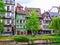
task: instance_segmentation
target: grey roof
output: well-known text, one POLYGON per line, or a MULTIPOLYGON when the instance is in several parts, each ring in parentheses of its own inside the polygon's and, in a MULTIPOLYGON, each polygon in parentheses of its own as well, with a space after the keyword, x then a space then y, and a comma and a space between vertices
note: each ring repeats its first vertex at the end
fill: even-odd
POLYGON ((60 15, 57 13, 59 12, 49 12, 50 16, 51 17, 60 15))

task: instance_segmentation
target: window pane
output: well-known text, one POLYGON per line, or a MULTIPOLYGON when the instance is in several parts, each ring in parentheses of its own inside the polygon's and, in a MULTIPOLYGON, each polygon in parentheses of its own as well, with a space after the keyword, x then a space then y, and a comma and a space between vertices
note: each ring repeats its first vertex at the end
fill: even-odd
POLYGON ((25 23, 25 20, 23 20, 23 23, 25 23))
POLYGON ((7 31, 10 31, 10 28, 7 28, 7 31))
POLYGON ((10 20, 7 20, 7 24, 10 24, 10 20))
POLYGON ((9 11, 10 10, 8 5, 7 7, 7 11, 9 11))
POLYGON ((20 23, 22 23, 22 20, 20 20, 20 23))
POLYGON ((13 13, 14 9, 14 6, 11 6, 11 10, 13 13))
POLYGON ((22 24, 21 26, 20 24, 20 28, 23 28, 22 24))
POLYGON ((19 28, 19 25, 17 25, 16 28, 19 28))
POLYGON ((11 4, 15 4, 15 0, 11 0, 11 4))
POLYGON ((19 21, 20 20, 17 20, 17 24, 19 21))
POLYGON ((8 11, 7 16, 7 17, 11 17, 10 13, 8 11))
POLYGON ((7 3, 10 4, 10 0, 7 0, 7 3))
POLYGON ((22 27, 25 29, 25 26, 22 27))

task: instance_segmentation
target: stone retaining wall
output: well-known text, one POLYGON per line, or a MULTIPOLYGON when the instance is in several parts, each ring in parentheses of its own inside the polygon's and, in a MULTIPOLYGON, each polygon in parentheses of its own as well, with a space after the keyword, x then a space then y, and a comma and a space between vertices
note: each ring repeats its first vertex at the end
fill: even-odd
MULTIPOLYGON (((16 42, 14 41, 0 41, 0 45, 16 45, 16 42)), ((42 43, 47 43, 47 41, 45 40, 35 40, 34 42, 35 44, 42 43)), ((18 45, 28 45, 28 43, 26 42, 18 42, 18 45)), ((49 39, 48 42, 49 43, 50 43, 49 39)), ((31 40, 30 43, 31 45, 31 40)))

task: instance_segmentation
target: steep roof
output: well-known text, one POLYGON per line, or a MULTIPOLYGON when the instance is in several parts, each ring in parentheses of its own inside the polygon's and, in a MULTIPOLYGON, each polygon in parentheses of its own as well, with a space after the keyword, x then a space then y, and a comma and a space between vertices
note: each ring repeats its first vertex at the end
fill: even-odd
POLYGON ((22 4, 17 3, 17 7, 22 8, 24 7, 21 5, 22 4))
POLYGON ((40 8, 26 8, 28 7, 25 8, 26 14, 27 16, 32 10, 36 11, 39 16, 41 16, 41 12, 40 8))
POLYGON ((56 17, 59 15, 58 12, 49 12, 50 16, 51 17, 55 16, 56 17))
POLYGON ((51 18, 49 12, 44 12, 42 15, 43 20, 47 20, 51 21, 51 18))

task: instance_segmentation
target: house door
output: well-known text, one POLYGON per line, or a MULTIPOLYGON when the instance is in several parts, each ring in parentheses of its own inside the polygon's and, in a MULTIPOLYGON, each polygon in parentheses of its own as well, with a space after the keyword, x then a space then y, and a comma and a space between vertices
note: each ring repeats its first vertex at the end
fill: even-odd
POLYGON ((20 35, 20 31, 17 31, 17 35, 20 35))
POLYGON ((12 35, 14 35, 14 28, 12 26, 12 35))
POLYGON ((28 30, 27 33, 29 35, 33 34, 32 33, 32 32, 28 30))
POLYGON ((23 32, 21 32, 21 35, 23 35, 23 32))

